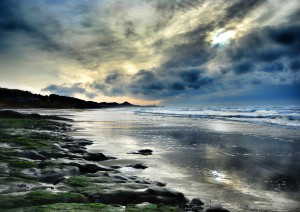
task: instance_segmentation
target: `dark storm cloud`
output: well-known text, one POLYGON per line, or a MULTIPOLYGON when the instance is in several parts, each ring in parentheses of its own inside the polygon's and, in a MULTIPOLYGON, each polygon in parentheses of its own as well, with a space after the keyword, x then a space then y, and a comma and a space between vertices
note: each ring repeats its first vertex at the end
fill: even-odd
POLYGON ((236 65, 234 68, 234 72, 237 74, 244 74, 250 72, 254 70, 253 68, 253 64, 251 62, 247 61, 248 62, 244 62, 237 64, 236 65))
POLYGON ((160 78, 159 74, 155 73, 152 71, 144 70, 140 70, 133 78, 129 89, 133 94, 140 95, 138 94, 146 95, 150 95, 154 93, 161 95, 165 90, 166 89, 165 84, 166 82, 161 78, 160 78))
POLYGON ((86 85, 85 85, 81 83, 74 83, 76 84, 68 85, 64 85, 66 84, 60 85, 55 85, 53 84, 48 86, 41 90, 44 91, 48 91, 52 93, 61 95, 70 96, 74 96, 77 94, 82 94, 90 98, 94 98, 97 94, 86 91, 86 85))
POLYGON ((184 71, 186 72, 179 73, 180 78, 182 78, 184 82, 194 83, 198 81, 200 73, 198 70, 190 70, 188 71, 184 71))
POLYGON ((185 90, 185 88, 184 83, 179 82, 175 82, 170 85, 170 89, 176 91, 181 91, 185 90))
POLYGON ((287 70, 283 67, 286 67, 290 70, 294 71, 298 69, 297 60, 296 58, 300 55, 300 25, 291 25, 268 27, 257 29, 251 32, 247 35, 235 43, 227 52, 230 57, 232 61, 232 67, 236 74, 243 74, 260 70, 266 72, 281 72, 287 70), (285 66, 282 61, 288 61, 285 66), (245 62, 239 62, 241 61, 247 61, 245 62))
POLYGON ((21 1, 15 0, 9 1, 5 0, 0 3, 1 12, 0 10, 0 37, 5 38, 8 43, 9 36, 13 33, 17 34, 20 33, 27 35, 29 38, 33 39, 35 43, 45 50, 51 50, 60 51, 63 49, 60 44, 55 41, 52 37, 58 33, 61 29, 60 24, 54 19, 50 18, 47 23, 42 23, 38 21, 34 22, 26 20, 26 12, 35 12, 42 16, 40 9, 33 6, 31 7, 22 7, 21 1))
POLYGON ((122 94, 133 95, 138 96, 142 96, 147 99, 163 98, 173 96, 175 92, 176 94, 183 93, 189 90, 189 91, 199 89, 205 86, 209 86, 213 83, 213 79, 206 77, 200 75, 204 70, 191 69, 187 70, 183 69, 170 69, 164 72, 159 70, 141 70, 134 75, 135 76, 130 76, 131 81, 129 82, 126 81, 126 77, 129 77, 119 72, 113 73, 107 76, 104 83, 100 83, 94 82, 91 86, 106 95, 111 96, 116 96, 122 94))
MULTIPOLYGON (((100 3, 90 1, 86 2, 75 1, 68 10, 63 10, 64 7, 70 7, 71 1, 29 1, 13 0, 9 1, 5 0, 0 2, 0 36, 3 38, 1 43, 8 48, 14 48, 15 35, 23 35, 28 37, 32 42, 22 41, 24 46, 36 46, 42 50, 47 52, 51 52, 58 57, 70 58, 76 60, 86 68, 91 69, 96 69, 102 63, 111 60, 110 56, 119 59, 129 58, 135 56, 135 49, 129 46, 117 37, 115 32, 111 30, 109 24, 103 20, 96 24, 92 17, 97 13, 96 9, 100 3), (77 36, 84 35, 92 36, 92 40, 88 41, 83 39, 78 40, 77 36), (72 21, 74 17, 78 18, 78 22, 72 21), (51 9, 47 8, 51 5, 51 9), (62 13, 58 10, 62 10, 62 13)), ((127 22, 125 25, 125 36, 129 38, 135 35, 133 22, 127 22)))
POLYGON ((261 4, 267 1, 265 0, 251 0, 243 1, 245 0, 240 0, 236 2, 231 6, 226 9, 226 13, 225 17, 221 20, 221 23, 227 22, 233 19, 241 19, 247 16, 249 12, 253 11, 253 10, 261 4))
POLYGON ((279 62, 274 62, 276 63, 269 63, 265 65, 262 67, 262 71, 267 72, 279 72, 284 70, 284 66, 283 64, 279 62))
POLYGON ((122 76, 122 74, 120 72, 117 72, 113 73, 107 76, 105 80, 105 83, 110 84, 117 83, 119 79, 120 81, 122 76))
POLYGON ((296 59, 290 62, 290 66, 289 66, 292 71, 300 71, 300 58, 296 58, 296 59))
POLYGON ((183 67, 191 66, 194 67, 199 66, 207 62, 211 57, 213 53, 212 48, 211 50, 210 44, 205 41, 208 32, 209 32, 213 29, 213 25, 207 25, 203 26, 200 26, 194 30, 188 32, 181 36, 190 41, 188 43, 180 44, 173 45, 166 53, 168 55, 169 59, 162 65, 165 69, 183 67))
POLYGON ((60 86, 52 84, 43 89, 43 91, 49 91, 53 93, 58 94, 70 96, 72 96, 77 93, 85 93, 85 89, 81 87, 81 85, 80 83, 76 83, 71 86, 63 85, 60 86))
MULTIPOLYGON (((123 95, 127 94, 125 89, 126 89, 127 84, 126 86, 124 85, 121 86, 120 83, 113 83, 111 80, 111 84, 105 83, 101 83, 97 82, 89 83, 85 86, 89 87, 92 91, 93 90, 95 94, 99 93, 99 92, 105 95, 106 96, 114 97, 123 95)), ((109 75, 108 78, 111 78, 109 75)), ((115 76, 117 75, 116 73, 115 76)))

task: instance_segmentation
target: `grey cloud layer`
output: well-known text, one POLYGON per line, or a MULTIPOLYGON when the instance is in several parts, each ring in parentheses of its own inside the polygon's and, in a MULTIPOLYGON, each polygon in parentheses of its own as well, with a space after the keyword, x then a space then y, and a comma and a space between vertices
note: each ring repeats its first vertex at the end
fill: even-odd
MULTIPOLYGON (((188 0, 166 1, 151 0, 145 1, 80 1, 39 1, 1 0, 0 5, 0 36, 4 38, 0 42, 0 53, 14 48, 14 40, 21 34, 28 37, 26 45, 35 45, 43 51, 50 52, 58 57, 64 57, 76 61, 89 71, 103 72, 105 75, 98 74, 93 82, 57 85, 53 83, 43 90, 68 95, 82 93, 91 98, 100 92, 108 96, 118 96, 127 95, 147 99, 162 99, 181 95, 196 90, 200 93, 207 93, 225 89, 233 89, 244 86, 249 86, 273 84, 299 84, 300 56, 300 3, 294 0, 295 5, 299 7, 298 12, 286 13, 284 22, 261 25, 276 15, 266 10, 271 2, 266 0, 248 0, 222 1, 188 0), (208 39, 211 33, 219 29, 232 30, 237 25, 248 19, 253 22, 250 28, 224 46, 213 46, 208 39), (126 72, 125 68, 115 68, 117 61, 121 64, 127 62, 139 64, 139 71, 133 74, 126 72), (255 21, 251 20, 254 12, 261 9, 266 11, 255 21), (184 23, 176 22, 182 18, 190 22, 184 23), (211 16, 202 16, 202 10, 211 16), (148 66, 141 67, 144 62, 148 66), (153 60, 158 62, 148 63, 153 60)), ((273 0, 273 4, 283 4, 278 1, 273 0)))

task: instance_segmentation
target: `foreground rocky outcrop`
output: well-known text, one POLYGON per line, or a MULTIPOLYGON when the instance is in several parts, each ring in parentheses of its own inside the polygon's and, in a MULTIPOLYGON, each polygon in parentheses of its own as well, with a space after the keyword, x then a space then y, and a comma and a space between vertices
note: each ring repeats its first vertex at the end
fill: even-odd
MULTIPOLYGON (((165 184, 137 177, 125 176, 118 170, 122 167, 111 167, 101 166, 96 162, 115 159, 100 153, 91 153, 86 150, 86 146, 91 144, 91 141, 80 139, 74 139, 66 135, 66 131, 70 130, 70 125, 52 120, 63 120, 59 117, 34 115, 25 115, 10 111, 0 111, 0 210, 9 211, 51 211, 55 210, 80 211, 150 211, 201 211, 203 203, 195 198, 190 203, 182 193, 165 188, 165 184)), ((142 164, 131 164, 130 168, 145 169, 148 168, 142 164)), ((148 155, 153 152, 151 150, 141 151, 136 153, 148 155)))

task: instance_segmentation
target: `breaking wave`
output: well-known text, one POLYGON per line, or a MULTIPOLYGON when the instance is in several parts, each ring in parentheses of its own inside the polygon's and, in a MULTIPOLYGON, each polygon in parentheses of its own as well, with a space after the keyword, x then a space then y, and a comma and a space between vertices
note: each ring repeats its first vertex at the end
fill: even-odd
POLYGON ((276 125, 286 127, 293 127, 300 128, 300 107, 296 106, 289 106, 287 107, 210 107, 188 108, 179 108, 157 107, 142 108, 135 110, 135 113, 139 115, 165 116, 172 117, 182 117, 197 118, 214 119, 218 119, 232 121, 248 122, 252 123, 261 124, 276 125))

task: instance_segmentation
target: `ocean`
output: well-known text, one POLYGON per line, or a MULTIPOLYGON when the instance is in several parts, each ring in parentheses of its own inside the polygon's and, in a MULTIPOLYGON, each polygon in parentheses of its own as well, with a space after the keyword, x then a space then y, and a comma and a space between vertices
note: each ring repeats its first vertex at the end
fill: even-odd
POLYGON ((258 124, 269 125, 274 125, 280 127, 291 127, 300 128, 300 107, 296 106, 259 107, 257 106, 255 107, 203 107, 191 108, 187 107, 177 108, 149 108, 136 110, 136 114, 143 115, 169 116, 174 117, 187 117, 194 118, 215 119, 227 121, 232 121, 252 123, 258 124))

